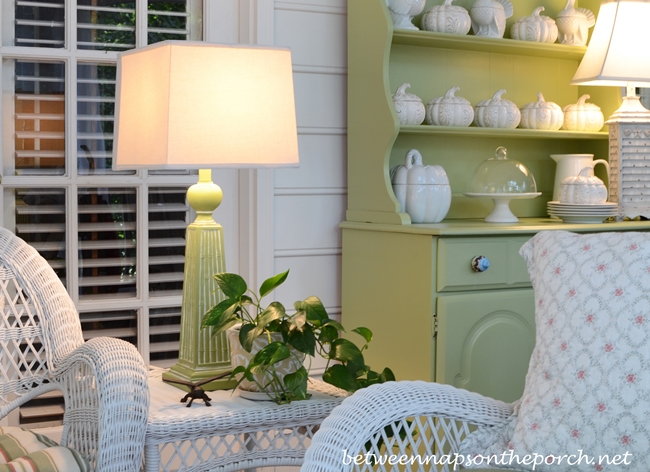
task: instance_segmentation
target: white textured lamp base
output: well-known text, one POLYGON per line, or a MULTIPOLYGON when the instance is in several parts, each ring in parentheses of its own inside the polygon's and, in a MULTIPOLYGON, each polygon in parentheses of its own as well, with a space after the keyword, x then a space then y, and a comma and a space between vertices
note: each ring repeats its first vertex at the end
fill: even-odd
POLYGON ((610 192, 609 201, 618 203, 619 213, 618 218, 622 219, 626 217, 633 218, 639 216, 650 218, 650 111, 642 107, 637 97, 626 97, 624 105, 607 121, 609 128, 609 161, 611 169, 610 192), (632 111, 626 113, 626 103, 631 99, 637 99, 631 101, 633 106, 632 111))

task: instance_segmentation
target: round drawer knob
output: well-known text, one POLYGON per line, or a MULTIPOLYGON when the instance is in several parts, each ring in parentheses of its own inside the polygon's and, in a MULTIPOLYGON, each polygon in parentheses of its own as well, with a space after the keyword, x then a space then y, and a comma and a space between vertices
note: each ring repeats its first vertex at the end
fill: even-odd
POLYGON ((483 256, 475 256, 471 261, 471 267, 473 271, 478 272, 483 272, 487 271, 490 266, 490 263, 487 257, 483 256))

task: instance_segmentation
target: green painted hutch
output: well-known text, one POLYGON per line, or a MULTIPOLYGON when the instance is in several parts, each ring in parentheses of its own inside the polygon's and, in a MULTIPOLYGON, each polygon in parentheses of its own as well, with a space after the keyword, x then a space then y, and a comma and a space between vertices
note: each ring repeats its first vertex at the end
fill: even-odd
MULTIPOLYGON (((502 88, 518 106, 535 101, 537 92, 562 106, 574 103, 587 92, 607 117, 620 105, 620 92, 616 88, 570 86, 570 81, 586 49, 582 47, 393 29, 385 0, 351 0, 348 4, 348 207, 343 227, 342 314, 345 326, 368 326, 376 335, 366 355, 368 364, 376 368, 391 366, 399 379, 436 380, 511 402, 521 395, 529 360, 534 344, 534 302, 525 265, 517 250, 539 230, 600 231, 650 230, 648 222, 634 221, 588 225, 563 224, 546 216, 546 205, 553 193, 555 165, 549 155, 557 153, 589 153, 606 160, 608 153, 608 130, 592 133, 583 132, 419 126, 400 126, 390 97, 404 81, 412 84, 409 90, 427 102, 455 86, 473 105, 502 88), (463 197, 468 178, 479 163, 493 156, 497 146, 506 146, 510 158, 520 160, 533 171, 541 197, 510 203, 520 222, 515 224, 489 224, 482 221, 494 205, 490 201, 463 197), (440 164, 447 172, 452 190, 452 205, 446 219, 440 224, 411 224, 409 216, 401 212, 390 183, 389 169, 403 163, 407 150, 420 149, 426 164, 440 164), (479 254, 488 257, 492 266, 483 273, 472 272, 469 261, 479 254)), ((514 16, 508 20, 506 39, 513 20, 530 15, 536 6, 545 5, 544 14, 554 18, 565 5, 565 0, 513 0, 514 16)), ((598 13, 599 0, 580 0, 580 5, 598 13)), ((474 0, 455 0, 469 11, 474 0)), ((427 0, 426 10, 441 0, 427 0)))

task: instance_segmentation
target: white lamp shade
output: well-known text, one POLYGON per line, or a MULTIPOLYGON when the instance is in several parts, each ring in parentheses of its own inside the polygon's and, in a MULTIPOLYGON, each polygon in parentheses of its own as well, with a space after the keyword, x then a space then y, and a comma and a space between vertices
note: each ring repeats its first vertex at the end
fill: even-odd
POLYGON ((596 24, 587 51, 570 84, 616 86, 626 86, 630 84, 645 84, 650 83, 650 0, 606 0, 601 5, 596 24))
POLYGON ((144 48, 120 54, 118 59, 113 166, 114 170, 143 168, 154 169, 187 169, 191 168, 295 166, 299 163, 291 57, 290 50, 264 47, 224 45, 178 41, 167 41, 144 48))

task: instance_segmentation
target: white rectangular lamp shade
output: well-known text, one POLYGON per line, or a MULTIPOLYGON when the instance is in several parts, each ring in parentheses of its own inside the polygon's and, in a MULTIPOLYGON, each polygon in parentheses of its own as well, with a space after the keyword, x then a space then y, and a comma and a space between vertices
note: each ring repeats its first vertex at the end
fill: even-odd
POLYGON ((614 86, 627 86, 631 84, 639 86, 650 83, 650 0, 605 0, 601 5, 594 30, 587 50, 571 84, 614 86))
POLYGON ((291 55, 288 49, 173 41, 167 41, 144 48, 120 54, 117 67, 116 120, 113 166, 114 170, 143 168, 150 169, 178 169, 224 167, 240 168, 247 167, 298 166, 298 151, 291 55))

